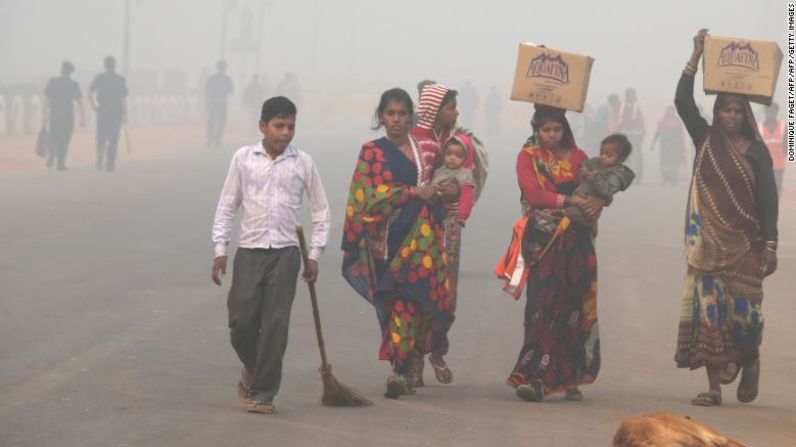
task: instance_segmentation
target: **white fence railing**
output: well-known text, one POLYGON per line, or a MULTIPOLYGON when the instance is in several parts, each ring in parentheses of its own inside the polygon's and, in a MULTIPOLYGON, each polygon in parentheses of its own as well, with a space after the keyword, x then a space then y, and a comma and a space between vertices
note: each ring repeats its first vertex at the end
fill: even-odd
MULTIPOLYGON (((128 125, 132 127, 165 124, 195 120, 203 117, 205 113, 203 105, 197 95, 137 95, 128 98, 128 125)), ((0 136, 35 134, 41 128, 42 108, 42 95, 33 95, 26 98, 21 95, 16 95, 11 97, 0 95, 0 136)), ((94 129, 96 122, 96 116, 86 98, 82 98, 87 128, 94 129)))

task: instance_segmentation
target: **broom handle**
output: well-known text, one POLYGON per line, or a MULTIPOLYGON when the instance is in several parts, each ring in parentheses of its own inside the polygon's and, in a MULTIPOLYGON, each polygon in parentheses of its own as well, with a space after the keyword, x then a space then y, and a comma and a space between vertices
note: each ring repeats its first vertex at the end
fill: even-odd
MULTIPOLYGON (((319 311, 314 283, 308 283, 313 312, 316 334, 322 362, 321 368, 325 370, 328 367, 324 341, 322 333, 319 311)), ((309 260, 304 233, 301 226, 297 226, 296 231, 299 241, 301 254, 305 268, 309 265, 309 260)))

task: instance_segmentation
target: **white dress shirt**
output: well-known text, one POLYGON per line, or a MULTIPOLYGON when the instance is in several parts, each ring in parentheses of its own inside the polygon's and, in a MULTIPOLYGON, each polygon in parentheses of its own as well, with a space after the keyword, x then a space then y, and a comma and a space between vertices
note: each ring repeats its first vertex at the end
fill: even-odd
POLYGON ((330 213, 325 191, 320 176, 312 159, 308 154, 291 145, 274 160, 266 153, 262 143, 241 148, 235 152, 218 204, 215 216, 212 235, 216 257, 225 255, 236 211, 241 208, 239 248, 281 248, 299 245, 295 229, 300 222, 300 212, 303 195, 307 193, 313 226, 309 257, 317 261, 327 244, 330 226, 330 213))

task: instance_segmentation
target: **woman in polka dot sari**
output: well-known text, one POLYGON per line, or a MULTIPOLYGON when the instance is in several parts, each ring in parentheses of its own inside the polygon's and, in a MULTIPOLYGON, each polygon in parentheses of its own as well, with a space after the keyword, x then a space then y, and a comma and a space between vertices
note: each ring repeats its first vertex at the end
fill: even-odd
POLYGON ((453 306, 442 234, 441 201, 454 201, 459 193, 456 187, 440 187, 429 184, 432 167, 430 161, 434 157, 426 157, 408 132, 412 116, 412 100, 402 89, 392 89, 384 93, 376 113, 379 128, 383 126, 387 132, 385 137, 365 143, 361 149, 353 175, 346 209, 342 247, 344 254, 342 274, 352 287, 375 307, 381 331, 379 359, 391 361, 392 372, 387 382, 387 397, 394 398, 414 392, 406 383, 405 376, 410 372, 413 359, 434 349, 437 342, 431 336, 434 327, 440 327, 451 318, 453 306))

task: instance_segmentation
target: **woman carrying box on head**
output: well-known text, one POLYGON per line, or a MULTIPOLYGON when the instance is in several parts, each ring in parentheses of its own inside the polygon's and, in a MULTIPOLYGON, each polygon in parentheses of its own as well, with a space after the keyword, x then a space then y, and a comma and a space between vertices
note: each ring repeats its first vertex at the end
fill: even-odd
POLYGON ((596 197, 586 198, 572 194, 578 182, 577 175, 581 164, 587 160, 586 154, 577 147, 563 109, 537 105, 532 121, 534 134, 526 143, 518 156, 516 169, 524 209, 529 218, 522 240, 524 262, 532 264, 527 282, 527 300, 524 318, 525 330, 524 343, 507 384, 515 388, 519 398, 540 403, 546 393, 564 392, 567 400, 583 400, 578 385, 593 383, 601 365, 596 307, 597 269, 593 230, 589 227, 570 224, 569 218, 563 216, 563 208, 578 205, 592 222, 598 218, 604 202, 596 197), (535 225, 536 214, 545 215, 544 222, 556 222, 546 228, 535 225), (533 253, 525 248, 529 245, 545 247, 533 253))
POLYGON ((712 126, 700 116, 693 98, 694 78, 703 49, 707 30, 701 29, 695 37, 692 55, 682 74, 677 87, 675 105, 697 149, 694 163, 686 216, 685 241, 688 267, 684 291, 675 359, 678 367, 695 369, 706 366, 709 391, 700 393, 691 401, 694 405, 713 406, 722 404, 721 384, 730 384, 741 373, 736 397, 742 402, 751 402, 757 395, 760 365, 759 352, 763 326, 761 309, 763 278, 776 271, 777 227, 778 203, 771 158, 759 135, 747 96, 719 93, 715 100, 712 126))

